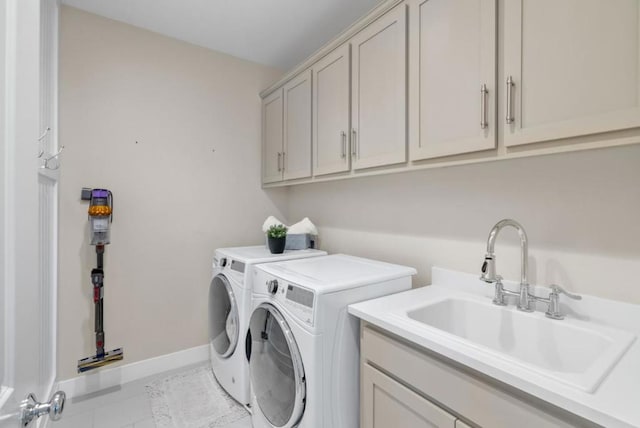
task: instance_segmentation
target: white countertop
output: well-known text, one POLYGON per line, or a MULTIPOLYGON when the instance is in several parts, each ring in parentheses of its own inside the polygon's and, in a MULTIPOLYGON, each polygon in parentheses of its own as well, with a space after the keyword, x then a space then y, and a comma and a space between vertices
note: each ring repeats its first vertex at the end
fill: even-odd
MULTIPOLYGON (((415 344, 430 350, 593 422, 608 427, 640 427, 640 340, 635 340, 593 393, 587 392, 535 374, 515 371, 495 358, 483 358, 481 352, 469 352, 470 348, 466 350, 448 334, 429 327, 421 326, 417 323, 405 322, 399 313, 416 306, 447 297, 459 296, 467 298, 472 295, 490 302, 493 296, 494 286, 480 281, 477 275, 456 272, 433 267, 432 285, 348 306, 349 313, 415 344)), ((561 295, 562 313, 567 314, 566 319, 554 322, 580 323, 585 321, 628 332, 640 337, 640 306, 607 300, 585 295, 581 301, 572 301, 561 295)), ((548 296, 548 288, 536 287, 533 292, 539 296, 548 296)), ((505 280, 505 288, 517 290, 518 284, 505 280)), ((540 306, 534 316, 544 317, 544 306, 540 306)), ((509 308, 515 311, 515 306, 511 301, 509 308)))

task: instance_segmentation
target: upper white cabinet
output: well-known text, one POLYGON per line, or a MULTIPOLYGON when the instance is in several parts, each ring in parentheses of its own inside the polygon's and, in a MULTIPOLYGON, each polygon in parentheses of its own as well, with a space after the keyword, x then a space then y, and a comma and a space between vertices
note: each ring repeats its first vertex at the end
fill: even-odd
POLYGON ((314 176, 348 171, 350 167, 349 145, 350 85, 350 66, 349 45, 345 44, 326 56, 313 66, 313 135, 314 157, 314 176))
POLYGON ((360 169, 405 162, 407 158, 406 121, 406 102, 407 90, 406 81, 407 59, 406 6, 403 2, 363 29, 351 39, 352 59, 352 77, 351 146, 353 169, 360 169))
POLYGON ((311 111, 312 81, 312 75, 311 70, 307 70, 288 82, 284 87, 284 147, 282 156, 283 180, 311 177, 311 151, 312 129, 311 123, 312 119, 311 111))
POLYGON ((640 0, 386 0, 304 63, 263 92, 263 184, 320 181, 392 171, 400 171, 593 148, 640 143, 640 0))
POLYGON ((410 54, 410 131, 411 161, 496 148, 496 0, 411 0, 409 4, 410 54))
POLYGON ((640 2, 636 0, 507 0, 504 5, 504 77, 502 97, 506 111, 503 121, 505 146, 510 146, 596 133, 640 126, 640 83, 639 62, 640 58, 639 23, 640 2))
POLYGON ((315 176, 401 163, 407 161, 406 128, 406 107, 407 93, 406 80, 407 62, 406 5, 400 4, 358 32, 351 40, 327 55, 313 66, 314 83, 313 112, 314 172, 315 176))
POLYGON ((267 184, 287 180, 311 177, 311 86, 312 78, 311 71, 307 70, 296 77, 263 99, 262 105, 263 165, 263 183, 267 184))
POLYGON ((284 139, 283 138, 283 90, 279 89, 263 99, 262 106, 262 136, 263 140, 262 171, 263 183, 272 183, 282 180, 282 152, 284 139))

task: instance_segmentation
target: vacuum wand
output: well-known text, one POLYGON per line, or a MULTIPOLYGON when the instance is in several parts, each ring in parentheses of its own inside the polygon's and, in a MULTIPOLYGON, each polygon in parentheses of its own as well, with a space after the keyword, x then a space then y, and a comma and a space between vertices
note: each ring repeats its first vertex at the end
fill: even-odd
POLYGON ((91 245, 95 245, 96 249, 97 265, 91 272, 91 280, 93 287, 93 299, 95 311, 95 320, 94 325, 96 354, 78 361, 78 373, 82 373, 123 359, 123 348, 118 348, 105 353, 105 335, 103 326, 104 308, 104 273, 103 258, 106 244, 110 244, 110 235, 109 226, 112 220, 112 210, 113 200, 111 192, 105 189, 92 189, 90 198, 89 216, 91 224, 91 245))
POLYGON ((97 260, 98 258, 97 268, 93 269, 91 273, 91 277, 93 286, 93 298, 95 310, 95 319, 94 328, 96 344, 96 358, 103 358, 105 354, 104 349, 103 312, 104 304, 103 296, 104 274, 102 261, 104 250, 104 245, 96 245, 97 260))

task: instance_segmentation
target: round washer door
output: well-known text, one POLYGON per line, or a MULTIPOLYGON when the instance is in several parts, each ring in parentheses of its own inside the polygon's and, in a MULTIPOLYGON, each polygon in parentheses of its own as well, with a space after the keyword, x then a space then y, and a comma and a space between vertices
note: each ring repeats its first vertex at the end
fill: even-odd
POLYGON ((229 280, 222 274, 218 274, 212 279, 209 292, 209 338, 215 352, 221 357, 226 358, 230 356, 234 351, 238 342, 239 336, 239 320, 237 302, 229 280))
POLYGON ((254 310, 250 322, 250 331, 252 340, 250 360, 250 376, 253 392, 260 410, 266 419, 275 427, 289 428, 295 426, 301 418, 303 413, 306 394, 305 375, 301 356, 291 329, 278 309, 271 304, 263 303, 254 310))

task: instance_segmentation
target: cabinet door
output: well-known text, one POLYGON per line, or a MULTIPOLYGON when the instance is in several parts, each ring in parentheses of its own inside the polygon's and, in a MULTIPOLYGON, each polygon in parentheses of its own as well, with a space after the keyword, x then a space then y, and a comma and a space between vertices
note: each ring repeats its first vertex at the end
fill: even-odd
MULTIPOLYGON (((514 0, 505 2, 505 56, 504 60, 505 86, 508 78, 512 78, 510 108, 502 120, 505 125, 504 139, 506 147, 516 145, 640 126, 639 17, 640 3, 636 0, 514 0)), ((502 98, 507 105, 507 93, 502 98)))
POLYGON ((282 180, 282 159, 283 137, 283 90, 279 89, 263 99, 262 111, 263 156, 262 169, 263 183, 277 182, 282 180))
POLYGON ((462 421, 463 420, 458 419, 455 423, 455 428, 472 428, 471 426, 462 421))
POLYGON ((346 44, 327 55, 313 67, 313 117, 314 175, 319 175, 347 171, 349 167, 349 149, 348 145, 349 123, 349 99, 350 93, 349 78, 349 45, 346 44))
POLYGON ((311 113, 312 103, 311 97, 312 93, 312 77, 311 70, 307 70, 299 75, 284 86, 284 130, 285 128, 283 158, 284 180, 311 177, 311 157, 312 117, 311 113))
POLYGON ((408 428, 455 428, 456 418, 439 407, 367 364, 363 364, 362 369, 362 415, 361 428, 397 427, 408 428))
POLYGON ((413 0, 410 4, 410 127, 411 159, 416 160, 496 148, 496 0, 413 0))
POLYGON ((406 162, 406 62, 407 58, 406 51, 407 36, 406 31, 406 6, 402 3, 365 28, 352 38, 352 128, 351 139, 352 161, 354 169, 359 169, 406 162))

